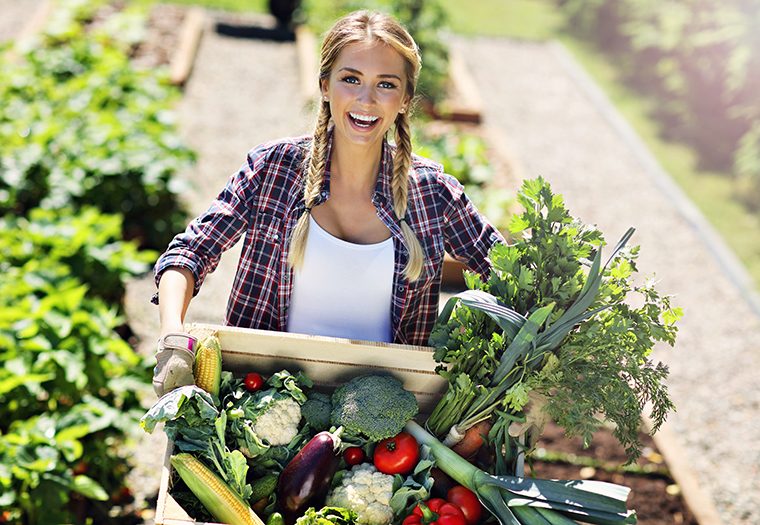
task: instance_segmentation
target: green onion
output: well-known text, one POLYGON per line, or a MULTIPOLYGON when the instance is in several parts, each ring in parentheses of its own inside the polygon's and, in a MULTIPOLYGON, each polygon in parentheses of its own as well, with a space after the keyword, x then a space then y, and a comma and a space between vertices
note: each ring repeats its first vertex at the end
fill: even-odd
POLYGON ((456 481, 476 493, 481 502, 503 525, 564 524, 575 524, 574 520, 601 525, 619 525, 636 523, 635 512, 627 510, 626 502, 630 489, 619 485, 596 481, 555 481, 507 476, 495 476, 479 469, 447 447, 414 421, 409 421, 404 428, 422 445, 427 445, 435 459, 437 466, 456 481))

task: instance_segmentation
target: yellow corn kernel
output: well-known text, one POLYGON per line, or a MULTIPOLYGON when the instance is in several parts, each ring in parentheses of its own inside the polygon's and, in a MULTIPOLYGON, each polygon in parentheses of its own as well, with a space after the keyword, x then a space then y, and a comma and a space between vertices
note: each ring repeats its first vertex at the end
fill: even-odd
POLYGON ((171 464, 188 487, 209 512, 222 523, 233 525, 264 525, 264 523, 255 513, 246 502, 219 477, 195 457, 187 453, 179 453, 171 456, 171 464))
POLYGON ((212 335, 198 343, 195 355, 194 368, 195 385, 214 395, 219 395, 222 363, 221 350, 221 345, 216 335, 212 335))

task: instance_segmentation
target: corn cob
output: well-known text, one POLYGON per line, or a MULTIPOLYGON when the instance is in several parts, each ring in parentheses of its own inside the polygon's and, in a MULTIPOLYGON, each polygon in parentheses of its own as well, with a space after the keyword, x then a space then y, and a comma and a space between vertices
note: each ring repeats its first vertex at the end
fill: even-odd
POLYGON ((188 487, 209 512, 220 522, 231 525, 264 525, 264 523, 241 497, 234 491, 218 476, 195 457, 187 453, 179 453, 171 456, 171 464, 188 487))
POLYGON ((196 351, 194 365, 194 376, 196 385, 211 394, 218 396, 220 386, 222 362, 220 343, 216 335, 211 335, 199 343, 196 351))

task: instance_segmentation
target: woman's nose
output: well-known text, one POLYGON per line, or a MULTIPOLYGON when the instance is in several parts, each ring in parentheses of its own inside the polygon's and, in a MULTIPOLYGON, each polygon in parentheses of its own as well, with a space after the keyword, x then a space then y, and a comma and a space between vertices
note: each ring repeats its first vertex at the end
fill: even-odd
POLYGON ((366 85, 362 87, 359 96, 359 101, 366 103, 371 103, 375 101, 375 92, 372 86, 366 85))

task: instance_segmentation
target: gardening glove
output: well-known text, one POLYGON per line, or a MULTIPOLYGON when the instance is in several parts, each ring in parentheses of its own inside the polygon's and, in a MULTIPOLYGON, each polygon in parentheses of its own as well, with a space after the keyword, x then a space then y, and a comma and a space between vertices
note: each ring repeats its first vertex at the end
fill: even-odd
POLYGON ((195 384, 193 372, 196 339, 186 333, 170 333, 159 339, 156 357, 157 364, 154 370, 153 382, 154 390, 159 397, 172 390, 181 386, 195 384))

